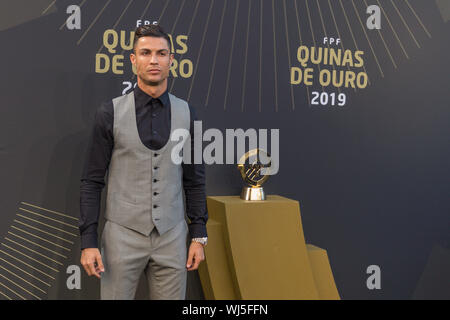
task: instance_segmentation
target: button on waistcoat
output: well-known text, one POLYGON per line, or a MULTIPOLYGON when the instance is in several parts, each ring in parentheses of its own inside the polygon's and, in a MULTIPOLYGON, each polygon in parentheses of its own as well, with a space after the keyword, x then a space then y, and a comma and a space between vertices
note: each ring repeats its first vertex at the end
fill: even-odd
MULTIPOLYGON (((169 139, 161 149, 151 150, 144 145, 139 136, 136 118, 134 92, 130 93, 113 99, 114 113, 114 124, 113 128, 114 140, 114 146, 108 172, 108 186, 105 215, 106 219, 146 235, 150 234, 154 227, 162 234, 173 227, 183 219, 185 210, 183 201, 182 172, 181 164, 175 164, 171 158, 172 148, 180 142, 169 139)), ((170 137, 175 129, 181 128, 189 131, 190 125, 190 114, 187 102, 169 93, 171 113, 171 120, 170 137)))

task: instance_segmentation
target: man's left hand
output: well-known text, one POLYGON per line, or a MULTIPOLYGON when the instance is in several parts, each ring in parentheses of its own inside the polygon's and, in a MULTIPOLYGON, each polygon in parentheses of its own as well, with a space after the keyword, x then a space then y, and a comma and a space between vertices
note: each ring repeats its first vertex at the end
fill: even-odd
POLYGON ((198 242, 191 242, 189 249, 188 255, 187 264, 186 266, 188 271, 196 270, 198 267, 201 261, 203 261, 205 257, 204 256, 204 249, 202 244, 198 242))

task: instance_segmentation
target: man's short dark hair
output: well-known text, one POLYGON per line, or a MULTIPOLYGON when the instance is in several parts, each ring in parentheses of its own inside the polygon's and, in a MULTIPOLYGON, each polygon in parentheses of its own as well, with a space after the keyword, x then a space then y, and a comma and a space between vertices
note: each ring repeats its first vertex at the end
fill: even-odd
POLYGON ((169 53, 171 53, 171 43, 170 39, 168 35, 163 29, 160 25, 149 24, 151 25, 147 25, 141 26, 136 28, 135 33, 133 45, 133 49, 135 52, 135 47, 137 42, 139 38, 148 36, 153 37, 158 37, 163 38, 167 40, 169 49, 169 53))

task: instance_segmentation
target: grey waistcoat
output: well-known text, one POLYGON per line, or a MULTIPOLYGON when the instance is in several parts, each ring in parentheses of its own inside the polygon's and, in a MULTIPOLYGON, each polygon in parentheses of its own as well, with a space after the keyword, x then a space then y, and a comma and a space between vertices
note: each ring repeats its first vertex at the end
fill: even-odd
MULTIPOLYGON (((144 145, 139 136, 136 119, 134 92, 113 99, 114 115, 113 133, 114 137, 114 146, 108 172, 108 186, 105 217, 106 219, 146 235, 150 234, 154 227, 162 234, 173 227, 183 219, 185 211, 182 190, 182 169, 181 164, 175 164, 171 159, 172 148, 180 142, 169 140, 160 150, 151 150, 144 145)), ((190 125, 190 114, 187 102, 169 94, 171 111, 171 122, 170 137, 175 129, 182 128, 189 131, 190 125)))

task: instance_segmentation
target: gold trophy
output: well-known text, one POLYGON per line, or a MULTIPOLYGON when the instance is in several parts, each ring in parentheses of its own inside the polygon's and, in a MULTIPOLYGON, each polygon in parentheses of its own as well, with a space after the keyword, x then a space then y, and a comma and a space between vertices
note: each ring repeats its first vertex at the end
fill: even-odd
POLYGON ((248 185, 244 187, 240 195, 241 199, 250 201, 257 200, 265 200, 266 198, 262 185, 269 177, 269 174, 262 174, 262 170, 267 172, 271 165, 271 160, 269 154, 265 151, 261 149, 257 148, 249 151, 242 156, 239 161, 237 167, 240 172, 243 179, 248 185), (249 159, 249 164, 247 165, 244 163, 249 159), (263 158, 267 161, 261 162, 261 158, 263 158))

